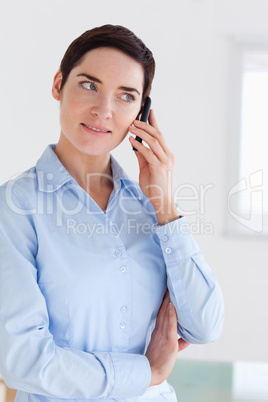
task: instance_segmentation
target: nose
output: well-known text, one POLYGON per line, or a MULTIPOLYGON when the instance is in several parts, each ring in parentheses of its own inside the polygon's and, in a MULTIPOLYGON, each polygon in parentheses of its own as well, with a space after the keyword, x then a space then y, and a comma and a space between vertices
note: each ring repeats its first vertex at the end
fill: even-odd
POLYGON ((99 118, 100 121, 111 119, 111 118, 113 114, 112 105, 112 101, 110 97, 108 96, 100 96, 99 98, 95 100, 94 104, 91 108, 91 114, 95 117, 99 118))

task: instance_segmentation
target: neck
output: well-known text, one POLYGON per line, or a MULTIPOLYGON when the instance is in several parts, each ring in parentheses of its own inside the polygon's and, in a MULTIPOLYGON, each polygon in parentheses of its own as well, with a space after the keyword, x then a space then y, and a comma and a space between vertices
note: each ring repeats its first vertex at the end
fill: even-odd
POLYGON ((58 143, 56 146, 54 151, 65 168, 76 181, 86 192, 97 193, 108 187, 113 188, 112 169, 111 171, 110 153, 99 155, 89 155, 80 151, 69 141, 62 135, 61 136, 58 143))

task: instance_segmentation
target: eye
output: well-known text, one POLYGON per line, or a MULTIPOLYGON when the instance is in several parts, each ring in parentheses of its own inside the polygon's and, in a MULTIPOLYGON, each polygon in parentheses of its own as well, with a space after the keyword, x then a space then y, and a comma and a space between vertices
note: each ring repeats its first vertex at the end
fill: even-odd
POLYGON ((96 91, 96 89, 97 89, 95 84, 93 82, 87 81, 83 81, 79 82, 80 85, 81 86, 86 89, 92 91, 96 91))
POLYGON ((133 95, 129 94, 123 94, 121 97, 124 101, 129 102, 134 101, 135 99, 135 97, 133 95))

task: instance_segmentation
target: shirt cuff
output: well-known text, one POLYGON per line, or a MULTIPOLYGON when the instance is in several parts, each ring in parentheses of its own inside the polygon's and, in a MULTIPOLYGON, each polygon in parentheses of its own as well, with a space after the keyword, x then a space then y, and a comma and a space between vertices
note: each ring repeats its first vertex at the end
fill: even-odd
POLYGON ((137 354, 123 353, 119 353, 109 352, 113 363, 115 376, 114 381, 114 386, 110 395, 109 394, 109 398, 125 398, 137 396, 143 395, 149 386, 151 379, 151 370, 149 362, 146 356, 137 354))
POLYGON ((160 244, 164 257, 166 263, 176 262, 179 259, 183 259, 188 258, 194 254, 199 253, 200 250, 191 233, 186 218, 183 216, 173 221, 161 226, 157 225, 154 226, 154 230, 160 240, 160 244))

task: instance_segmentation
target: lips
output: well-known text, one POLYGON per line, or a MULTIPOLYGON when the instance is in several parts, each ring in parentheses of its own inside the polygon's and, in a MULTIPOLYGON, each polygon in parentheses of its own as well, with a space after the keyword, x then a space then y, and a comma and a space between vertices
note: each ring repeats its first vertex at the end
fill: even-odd
POLYGON ((87 123, 80 123, 84 126, 97 132, 102 132, 106 133, 111 132, 108 128, 101 126, 95 125, 97 124, 87 123))
POLYGON ((86 123, 81 123, 82 126, 85 131, 89 134, 99 137, 101 137, 109 135, 112 132, 105 127, 95 125, 86 123))

